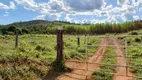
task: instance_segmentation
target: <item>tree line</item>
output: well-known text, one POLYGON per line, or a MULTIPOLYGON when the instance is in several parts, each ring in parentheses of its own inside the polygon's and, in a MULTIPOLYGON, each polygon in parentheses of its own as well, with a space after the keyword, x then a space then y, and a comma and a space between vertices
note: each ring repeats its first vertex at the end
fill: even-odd
POLYGON ((18 30, 20 34, 30 34, 28 33, 33 34, 56 34, 56 29, 57 31, 58 26, 62 26, 64 30, 64 33, 67 34, 97 34, 114 33, 122 33, 134 30, 137 30, 142 29, 142 20, 140 20, 138 21, 127 22, 121 23, 105 23, 89 24, 76 24, 64 22, 54 21, 56 22, 48 22, 38 21, 34 22, 30 21, 28 24, 28 22, 12 24, 7 26, 0 26, 0 30, 3 35, 6 34, 15 34, 15 31, 18 30))

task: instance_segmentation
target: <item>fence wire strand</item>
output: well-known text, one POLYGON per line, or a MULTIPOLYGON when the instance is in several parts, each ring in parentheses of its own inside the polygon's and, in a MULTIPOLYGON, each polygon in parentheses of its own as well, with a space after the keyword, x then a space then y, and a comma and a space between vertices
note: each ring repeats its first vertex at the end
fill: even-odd
MULTIPOLYGON (((83 63, 87 64, 86 65, 86 69, 82 69, 76 68, 74 67, 73 69, 81 70, 90 71, 88 68, 89 65, 92 64, 103 65, 107 66, 120 67, 125 67, 126 69, 126 75, 118 74, 116 75, 121 76, 125 76, 134 78, 138 79, 142 79, 142 76, 132 76, 128 75, 128 68, 135 68, 142 69, 142 66, 130 66, 128 58, 135 58, 140 57, 141 59, 142 56, 131 56, 127 55, 130 54, 128 52, 128 48, 131 47, 142 47, 142 45, 134 45, 132 46, 128 45, 127 41, 129 40, 126 38, 133 37, 142 37, 142 35, 122 35, 120 36, 79 36, 81 38, 85 38, 85 45, 80 45, 80 47, 85 47, 86 48, 85 51, 87 51, 83 54, 86 54, 86 60, 85 61, 73 60, 67 60, 67 62, 83 63), (121 44, 121 49, 123 49, 124 47, 125 51, 125 55, 123 56, 116 56, 118 55, 112 56, 108 56, 110 57, 125 57, 126 59, 126 65, 122 65, 112 64, 98 63, 91 63, 87 61, 88 57, 89 57, 88 54, 92 54, 93 53, 88 53, 88 47, 96 47, 100 46, 100 45, 90 45, 86 44, 88 43, 88 38, 107 38, 110 37, 108 38, 112 37, 113 38, 124 37, 125 41, 124 40, 124 44, 121 44)), ((63 36, 66 38, 71 38, 76 37, 77 39, 78 36, 63 36)), ((115 45, 110 45, 102 46, 102 44, 101 47, 115 47, 115 45)), ((73 44, 69 46, 75 47, 79 46, 77 45, 73 44)), ((115 73, 109 73, 105 72, 108 74, 117 74, 115 73)), ((108 55, 103 54, 105 55, 100 55, 102 56, 106 56, 108 55)))

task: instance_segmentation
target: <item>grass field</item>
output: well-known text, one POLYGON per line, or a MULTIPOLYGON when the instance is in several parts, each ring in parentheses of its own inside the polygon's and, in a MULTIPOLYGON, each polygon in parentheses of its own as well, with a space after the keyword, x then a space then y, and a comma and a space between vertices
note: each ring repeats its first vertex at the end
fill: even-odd
MULTIPOLYGON (((129 59, 128 57, 130 65, 132 66, 131 71, 137 75, 135 76, 141 77, 142 75, 142 67, 141 69, 142 65, 142 36, 140 37, 129 37, 128 40, 128 46, 129 44, 128 49, 128 53, 129 59)), ((138 80, 140 80, 139 78, 138 80)))
MULTIPOLYGON (((51 65, 49 64, 52 63, 56 58, 56 48, 57 50, 56 43, 56 35, 52 35, 34 34, 30 34, 26 35, 19 35, 19 44, 18 48, 15 48, 15 36, 9 35, 4 36, 0 35, 0 80, 20 80, 18 79, 25 80, 39 80, 44 78, 48 73, 50 69, 52 69, 51 65)), ((96 38, 92 37, 85 38, 85 36, 80 36, 80 47, 78 44, 78 40, 77 36, 73 35, 64 35, 64 39, 63 37, 64 43, 64 60, 86 60, 86 50, 89 55, 90 57, 97 49, 97 44, 98 46, 100 42, 100 38, 96 38), (89 45, 86 49, 86 44, 89 45)), ((132 66, 131 71, 132 72, 138 76, 142 76, 142 69, 136 67, 142 67, 141 60, 142 62, 141 56, 142 58, 142 53, 141 47, 136 47, 134 46, 138 45, 140 46, 142 42, 142 37, 129 37, 128 39, 127 37, 128 49, 128 60, 131 66, 132 66)), ((101 63, 106 63, 103 65, 101 65, 101 70, 98 71, 93 73, 93 77, 96 79, 104 79, 108 80, 112 79, 113 75, 107 74, 101 72, 106 72, 110 73, 114 72, 115 67, 105 65, 108 64, 115 64, 115 58, 109 56, 114 56, 113 52, 114 54, 115 49, 111 47, 108 47, 106 50, 107 57, 106 55, 101 63), (101 77, 104 76, 106 77, 101 77)), ((138 31, 135 33, 135 30, 134 32, 130 32, 127 34, 133 34, 142 34, 142 32, 140 31, 138 31)), ((120 37, 119 41, 120 39, 124 44, 125 38, 121 37, 120 37)))
MULTIPOLYGON (((15 36, 9 36, 11 35, 4 36, 0 36, 0 58, 0 79, 8 79, 13 80, 24 79, 37 80, 41 79, 47 74, 49 69, 52 68, 48 65, 51 63, 56 59, 56 36, 54 35, 49 35, 34 34, 30 35, 19 35, 19 44, 18 48, 15 48, 15 36)), ((86 57, 85 52, 86 54, 86 50, 84 45, 86 44, 85 39, 85 37, 80 37, 80 47, 78 47, 77 41, 77 37, 73 36, 69 37, 66 36, 62 39, 64 39, 64 55, 65 60, 84 60, 86 57)), ((98 45, 99 43, 99 38, 88 38, 88 45, 98 45)), ((87 52, 94 53, 97 47, 90 47, 87 52)), ((91 53, 90 56, 92 55, 91 53)))

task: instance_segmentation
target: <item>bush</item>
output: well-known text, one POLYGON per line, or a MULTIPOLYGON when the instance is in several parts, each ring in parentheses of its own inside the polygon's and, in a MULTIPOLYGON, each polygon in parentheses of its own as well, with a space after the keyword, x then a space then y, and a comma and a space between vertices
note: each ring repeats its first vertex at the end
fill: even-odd
POLYGON ((138 35, 138 33, 136 32, 132 32, 129 34, 134 35, 138 35))
POLYGON ((21 28, 16 28, 16 30, 14 31, 16 35, 16 31, 18 31, 19 34, 22 35, 22 31, 21 28))
POLYGON ((29 30, 25 28, 23 30, 22 28, 22 33, 24 33, 28 34, 29 32, 29 30))
POLYGON ((37 45, 39 46, 36 46, 35 50, 41 51, 45 51, 46 49, 47 48, 37 45))
POLYGON ((16 28, 15 26, 11 26, 8 28, 8 32, 9 31, 15 32, 16 28))
POLYGON ((139 38, 135 38, 135 42, 141 42, 141 39, 139 38))
POLYGON ((7 28, 3 28, 1 29, 2 35, 8 34, 7 33, 7 28))
POLYGON ((23 48, 21 47, 17 49, 21 52, 25 52, 27 51, 23 48))
POLYGON ((86 53, 86 52, 85 48, 79 47, 77 48, 79 49, 77 49, 79 53, 86 53))
POLYGON ((9 53, 1 55, 0 60, 0 61, 7 62, 14 62, 19 61, 25 58, 25 55, 23 54, 18 53, 14 53, 10 54, 12 53, 9 53))
POLYGON ((127 44, 130 44, 132 42, 128 41, 127 40, 127 44))

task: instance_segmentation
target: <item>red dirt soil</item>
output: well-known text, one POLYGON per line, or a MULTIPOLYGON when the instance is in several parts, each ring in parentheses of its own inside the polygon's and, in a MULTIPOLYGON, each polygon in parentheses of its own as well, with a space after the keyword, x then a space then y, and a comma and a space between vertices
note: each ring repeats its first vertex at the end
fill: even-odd
MULTIPOLYGON (((57 80, 85 80, 90 78, 93 71, 99 70, 100 68, 98 64, 88 64, 88 68, 90 70, 87 70, 86 66, 87 68, 87 65, 85 63, 81 63, 71 62, 66 62, 65 64, 73 69, 73 71, 69 73, 65 73, 57 77, 57 80), (78 68, 76 69, 74 69, 74 68, 78 68)), ((102 38, 101 41, 100 46, 97 50, 92 57, 88 58, 87 62, 88 61, 90 63, 100 63, 102 59, 105 52, 105 50, 107 43, 106 39, 102 38)))
MULTIPOLYGON (((121 66, 125 66, 127 65, 125 55, 124 57, 123 51, 119 42, 115 39, 111 40, 113 39, 107 39, 109 40, 102 38, 101 41, 100 45, 97 50, 92 57, 88 58, 87 62, 88 61, 90 63, 101 63, 102 60, 105 53, 106 46, 109 45, 114 45, 116 49, 116 54, 117 64, 118 66, 116 68, 116 73, 114 75, 113 80, 136 80, 133 78, 129 76, 133 76, 135 75, 131 73, 129 69, 130 68, 126 69, 126 67, 119 67, 119 65, 121 66), (127 73, 128 71, 128 76, 126 75, 127 73), (117 56, 122 56, 120 57, 117 56), (127 72, 125 71, 128 70, 127 72)), ((73 68, 73 71, 69 73, 65 73, 61 75, 56 78, 58 80, 85 80, 90 78, 92 73, 92 72, 96 71, 100 69, 99 64, 88 64, 88 69, 87 66, 84 62, 81 63, 80 61, 79 63, 75 62, 68 62, 68 60, 65 64, 71 68, 73 68)))
MULTIPOLYGON (((116 73, 114 74, 114 77, 113 80, 136 80, 131 77, 130 76, 133 76, 133 74, 129 71, 129 68, 128 69, 126 69, 126 67, 118 67, 116 68, 116 73), (128 73, 128 76, 127 76, 127 73, 128 73), (127 72, 125 71, 128 70, 127 72), (120 75, 122 75, 120 76, 120 75), (129 77, 128 76, 129 76, 129 77)), ((116 39, 113 39, 113 42, 116 48, 116 56, 121 56, 121 57, 117 57, 117 65, 126 66, 128 64, 126 63, 126 59, 122 51, 123 51, 120 44, 119 43, 116 39)))

